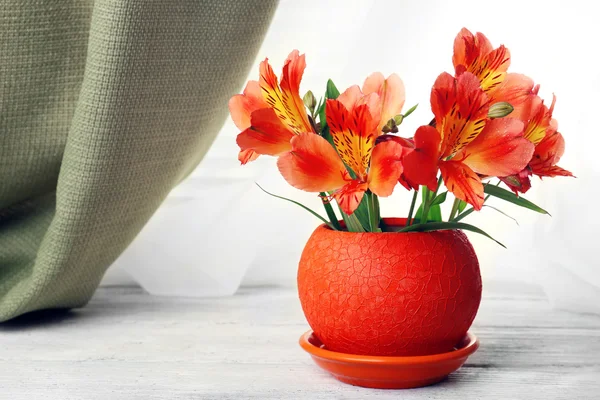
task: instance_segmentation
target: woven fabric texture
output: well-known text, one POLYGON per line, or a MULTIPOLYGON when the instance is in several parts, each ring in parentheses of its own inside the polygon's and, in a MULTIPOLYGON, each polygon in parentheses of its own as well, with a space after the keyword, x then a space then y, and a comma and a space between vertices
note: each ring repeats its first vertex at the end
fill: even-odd
POLYGON ((129 244, 175 185, 193 169, 205 154, 226 118, 228 98, 240 89, 254 60, 277 4, 275 0, 238 1, 234 0, 97 0, 45 1, 5 0, 0 10, 0 322, 30 311, 48 308, 71 308, 86 305, 107 268, 129 244))

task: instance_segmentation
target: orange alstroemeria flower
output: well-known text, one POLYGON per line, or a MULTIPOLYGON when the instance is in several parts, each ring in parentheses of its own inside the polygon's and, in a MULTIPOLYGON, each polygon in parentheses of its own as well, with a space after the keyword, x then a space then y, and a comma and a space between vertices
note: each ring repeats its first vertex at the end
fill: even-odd
MULTIPOLYGON (((251 127, 251 113, 259 109, 267 108, 269 107, 262 95, 259 83, 256 81, 249 81, 244 89, 243 94, 233 96, 229 101, 230 114, 234 123, 240 130, 244 131, 251 127)), ((260 155, 251 148, 248 148, 244 150, 240 150, 238 157, 239 161, 243 164, 254 160, 260 155)))
POLYGON ((525 123, 524 137, 536 146, 533 155, 527 166, 521 171, 512 175, 501 177, 502 181, 516 193, 525 193, 531 188, 530 175, 536 175, 540 177, 573 176, 572 173, 556 165, 564 153, 565 147, 564 137, 557 131, 558 123, 552 116, 556 100, 555 96, 550 107, 544 105, 543 100, 538 96, 539 86, 537 86, 527 100, 513 111, 513 115, 525 123))
POLYGON ((535 147, 535 151, 529 165, 533 174, 541 177, 574 176, 571 172, 564 169, 556 165, 564 153, 565 149, 565 142, 562 134, 556 131, 549 135, 545 136, 543 140, 535 147))
POLYGON ((257 158, 259 154, 276 156, 291 149, 290 141, 293 136, 305 132, 314 132, 299 93, 299 87, 306 64, 304 55, 299 55, 298 51, 294 50, 285 61, 280 84, 267 58, 260 65, 260 76, 259 81, 249 81, 243 93, 232 97, 229 102, 230 113, 235 124, 242 131, 237 138, 237 143, 240 147, 239 160, 244 164, 257 158))
MULTIPOLYGON (((405 138, 389 134, 385 134, 378 137, 376 143, 382 143, 386 141, 394 141, 402 146, 402 158, 407 155, 414 151, 415 147, 414 138, 405 138)), ((411 181, 402 173, 399 179, 399 183, 408 190, 418 190, 419 185, 411 181)))
POLYGON ((376 144, 378 121, 371 115, 368 103, 359 105, 349 110, 340 100, 327 100, 325 117, 338 151, 325 139, 318 135, 303 133, 292 138, 291 143, 292 149, 278 158, 278 166, 281 173, 288 183, 299 189, 311 192, 331 192, 343 211, 348 214, 352 214, 361 202, 365 192, 369 189, 378 196, 390 196, 402 172, 401 158, 403 150, 401 145, 393 141, 376 144), (351 177, 345 166, 346 165, 353 170, 355 178, 351 177))
POLYGON ((354 108, 363 104, 367 104, 373 120, 377 122, 377 126, 376 130, 381 134, 383 128, 387 123, 391 119, 400 113, 405 103, 405 88, 403 82, 397 74, 391 74, 388 78, 384 78, 383 74, 376 72, 367 77, 361 90, 357 84, 350 87, 336 99, 343 104, 347 110, 352 111, 354 108))
POLYGON ((523 122, 512 118, 488 119, 489 99, 480 86, 480 80, 470 72, 464 72, 456 78, 446 73, 442 73, 435 82, 431 94, 431 105, 435 118, 436 126, 421 126, 414 135, 415 150, 404 157, 404 173, 407 179, 416 184, 428 186, 430 190, 435 190, 437 185, 437 173, 439 169, 446 187, 458 198, 470 204, 477 210, 482 208, 484 200, 481 176, 504 176, 516 173, 522 170, 531 158, 535 147, 523 137, 523 122))
POLYGON ((488 97, 490 104, 501 102, 508 102, 514 107, 524 102, 532 91, 534 84, 532 80, 524 75, 507 72, 510 64, 510 51, 502 45, 494 49, 487 37, 481 33, 474 34, 464 27, 455 38, 453 62, 457 76, 465 72, 469 72, 475 75, 479 80, 482 88, 488 97))

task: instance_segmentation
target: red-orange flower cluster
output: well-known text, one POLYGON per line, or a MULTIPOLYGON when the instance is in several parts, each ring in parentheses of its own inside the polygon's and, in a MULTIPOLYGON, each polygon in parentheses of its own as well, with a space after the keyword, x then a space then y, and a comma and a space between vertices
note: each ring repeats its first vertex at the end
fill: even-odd
POLYGON ((328 124, 333 144, 317 131, 317 124, 308 115, 299 92, 300 84, 306 66, 305 57, 295 50, 288 56, 279 82, 267 60, 260 63, 260 80, 248 82, 243 94, 233 96, 228 104, 234 123, 243 131, 236 138, 240 149, 239 160, 244 164, 262 155, 278 156, 277 165, 284 178, 294 187, 311 192, 328 192, 346 214, 354 213, 367 190, 379 196, 390 196, 398 182, 408 189, 415 189, 422 185, 437 191, 439 175, 449 191, 478 210, 483 206, 484 198, 483 180, 489 177, 498 177, 516 192, 526 192, 530 186, 530 176, 569 176, 573 175, 556 165, 564 151, 564 141, 552 116, 555 100, 547 107, 538 94, 539 88, 526 76, 509 72, 510 52, 503 45, 495 49, 484 35, 463 29, 454 40, 454 75, 442 73, 434 83, 430 98, 431 108, 435 118, 431 124, 420 127, 411 140, 389 135, 382 136, 384 126, 401 112, 405 99, 404 85, 398 76, 392 73, 387 79, 380 73, 371 74, 361 87, 353 85, 336 98, 325 101, 325 121, 320 121, 320 125, 328 124), (510 115, 499 118, 488 112, 493 105, 506 102, 515 109, 510 115))
POLYGON ((539 85, 534 87, 533 80, 523 75, 506 72, 510 62, 510 54, 504 46, 494 49, 488 39, 481 32, 474 35, 464 27, 455 40, 453 61, 457 76, 465 70, 474 73, 480 81, 482 89, 490 96, 490 104, 501 102, 508 102, 515 108, 510 117, 519 120, 524 124, 522 136, 534 145, 534 152, 526 166, 517 172, 503 176, 496 175, 514 191, 524 193, 531 187, 529 177, 533 174, 540 176, 574 176, 569 172, 556 165, 564 152, 564 140, 562 136, 557 130, 558 125, 552 115, 556 99, 554 98, 549 109, 538 95, 539 85))
POLYGON ((572 175, 556 165, 564 151, 564 140, 556 130, 556 121, 552 119, 553 104, 549 109, 544 105, 532 80, 522 75, 507 72, 510 62, 510 52, 503 46, 493 49, 488 39, 480 32, 475 35, 463 28, 455 40, 453 61, 455 69, 455 76, 443 72, 436 81, 431 92, 431 107, 435 117, 435 126, 421 126, 414 135, 415 150, 403 159, 404 174, 408 181, 418 185, 425 185, 434 190, 439 169, 445 185, 456 197, 472 205, 478 211, 484 203, 482 178, 493 176, 498 177, 515 191, 524 192, 530 187, 529 177, 532 173, 542 176, 572 175), (505 101, 514 107, 514 111, 507 117, 494 119, 487 117, 490 105, 505 101))
POLYGON ((267 59, 260 64, 260 81, 250 81, 243 94, 234 96, 230 101, 229 106, 233 120, 242 131, 236 139, 240 149, 239 159, 243 163, 254 160, 261 154, 279 156, 278 167, 284 178, 294 187, 311 192, 331 192, 343 211, 351 215, 360 203, 365 192, 369 190, 380 196, 390 196, 402 172, 403 147, 395 142, 375 143, 387 121, 400 113, 404 103, 404 85, 395 73, 386 79, 381 73, 374 73, 365 80, 363 87, 353 86, 349 88, 336 99, 328 99, 326 103, 326 121, 332 136, 335 148, 323 137, 315 133, 299 94, 299 85, 306 64, 304 58, 295 49, 285 62, 280 85, 267 59))

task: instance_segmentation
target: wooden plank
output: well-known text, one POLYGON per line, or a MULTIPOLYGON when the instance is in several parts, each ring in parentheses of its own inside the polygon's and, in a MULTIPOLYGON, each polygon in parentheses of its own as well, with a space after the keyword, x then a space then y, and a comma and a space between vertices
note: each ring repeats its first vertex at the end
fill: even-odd
POLYGON ((464 367, 439 386, 401 392, 368 390, 341 384, 317 368, 297 344, 299 335, 307 329, 294 289, 260 288, 243 289, 237 296, 218 299, 186 299, 153 297, 136 288, 101 288, 88 307, 70 313, 42 315, 43 323, 33 322, 41 316, 21 319, 0 327, 0 397, 13 400, 45 398, 52 399, 378 399, 538 399, 600 399, 600 317, 553 311, 538 287, 511 284, 488 286, 473 331, 481 338, 481 348, 464 367))

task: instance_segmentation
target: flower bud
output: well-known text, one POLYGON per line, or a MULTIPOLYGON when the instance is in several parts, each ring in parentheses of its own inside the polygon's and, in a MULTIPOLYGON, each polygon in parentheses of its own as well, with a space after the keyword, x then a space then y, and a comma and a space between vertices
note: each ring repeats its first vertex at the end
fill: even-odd
POLYGON ((392 132, 393 133, 397 133, 398 131, 398 129, 394 119, 393 118, 389 120, 388 121, 383 127, 382 130, 384 133, 388 133, 392 132))
POLYGON ((317 104, 316 100, 311 90, 307 91, 303 98, 303 101, 305 105, 309 110, 312 113, 314 113, 315 108, 317 104))
POLYGON ((490 118, 500 118, 505 117, 511 113, 514 109, 512 105, 507 102, 498 102, 489 107, 488 116, 490 118))

